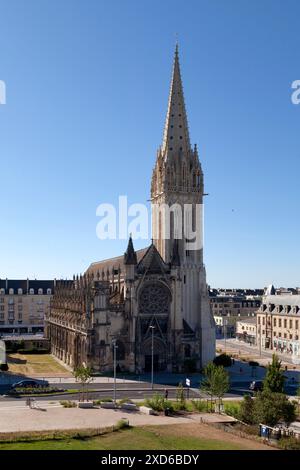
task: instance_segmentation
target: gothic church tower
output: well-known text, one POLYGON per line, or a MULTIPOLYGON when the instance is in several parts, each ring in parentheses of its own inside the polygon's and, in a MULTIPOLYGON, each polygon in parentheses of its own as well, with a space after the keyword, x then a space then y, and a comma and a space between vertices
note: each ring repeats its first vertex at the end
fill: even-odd
POLYGON ((176 268, 177 276, 181 286, 180 304, 177 308, 177 316, 181 316, 185 322, 199 337, 201 363, 204 364, 213 359, 215 352, 215 327, 210 308, 206 280, 206 275, 203 259, 202 214, 204 190, 203 174, 196 145, 192 148, 190 142, 188 123, 184 99, 178 52, 178 44, 176 46, 167 113, 162 144, 158 150, 156 162, 153 172, 151 187, 151 203, 157 209, 152 220, 152 236, 156 247, 165 262, 176 268), (198 243, 195 250, 193 243, 197 238, 198 243), (187 233, 188 226, 194 235, 187 233))

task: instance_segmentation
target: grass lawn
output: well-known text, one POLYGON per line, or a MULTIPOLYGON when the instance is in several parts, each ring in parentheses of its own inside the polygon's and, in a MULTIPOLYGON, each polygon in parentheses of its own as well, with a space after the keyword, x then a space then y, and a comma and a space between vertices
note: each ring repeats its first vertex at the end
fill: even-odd
POLYGON ((22 354, 16 353, 14 354, 8 354, 7 356, 9 368, 9 372, 15 374, 19 374, 29 376, 33 375, 54 374, 66 374, 68 370, 59 363, 49 354, 22 354))
POLYGON ((139 450, 230 450, 259 449, 268 448, 256 442, 234 436, 220 430, 197 424, 188 424, 174 426, 169 425, 159 426, 148 426, 129 428, 100 436, 89 438, 71 438, 59 440, 49 440, 25 442, 7 443, 0 443, 0 450, 139 450))

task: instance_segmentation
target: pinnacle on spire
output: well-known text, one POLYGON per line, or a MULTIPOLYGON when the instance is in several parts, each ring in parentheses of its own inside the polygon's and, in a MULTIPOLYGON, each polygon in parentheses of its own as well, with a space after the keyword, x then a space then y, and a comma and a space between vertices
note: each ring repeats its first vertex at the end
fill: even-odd
POLYGON ((190 151, 190 142, 187 117, 186 112, 180 68, 179 60, 178 43, 176 43, 172 75, 167 113, 164 131, 162 149, 162 153, 165 159, 172 155, 180 153, 185 154, 190 151))
POLYGON ((136 265, 137 263, 137 258, 136 253, 134 249, 131 235, 130 235, 128 243, 127 249, 124 255, 124 264, 127 265, 136 265))

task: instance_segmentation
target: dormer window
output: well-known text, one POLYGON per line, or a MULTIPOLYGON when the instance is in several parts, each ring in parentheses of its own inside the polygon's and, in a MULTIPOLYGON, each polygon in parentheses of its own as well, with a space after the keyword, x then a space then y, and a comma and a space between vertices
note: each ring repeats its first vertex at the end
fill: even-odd
POLYGON ((22 295, 23 293, 23 292, 22 288, 19 288, 18 291, 18 295, 22 295))
POLYGON ((11 288, 9 290, 9 295, 14 295, 14 290, 15 289, 11 288))

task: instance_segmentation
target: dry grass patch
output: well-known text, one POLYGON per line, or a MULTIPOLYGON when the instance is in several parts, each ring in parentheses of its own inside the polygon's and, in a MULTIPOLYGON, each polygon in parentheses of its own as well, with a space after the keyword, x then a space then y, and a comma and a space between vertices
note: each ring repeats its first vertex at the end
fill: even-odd
POLYGON ((68 371, 64 366, 59 363, 49 354, 22 354, 17 353, 13 354, 8 354, 7 358, 9 366, 9 371, 14 374, 18 374, 27 376, 38 375, 42 376, 45 375, 58 375, 56 374, 65 375, 70 375, 68 371))

